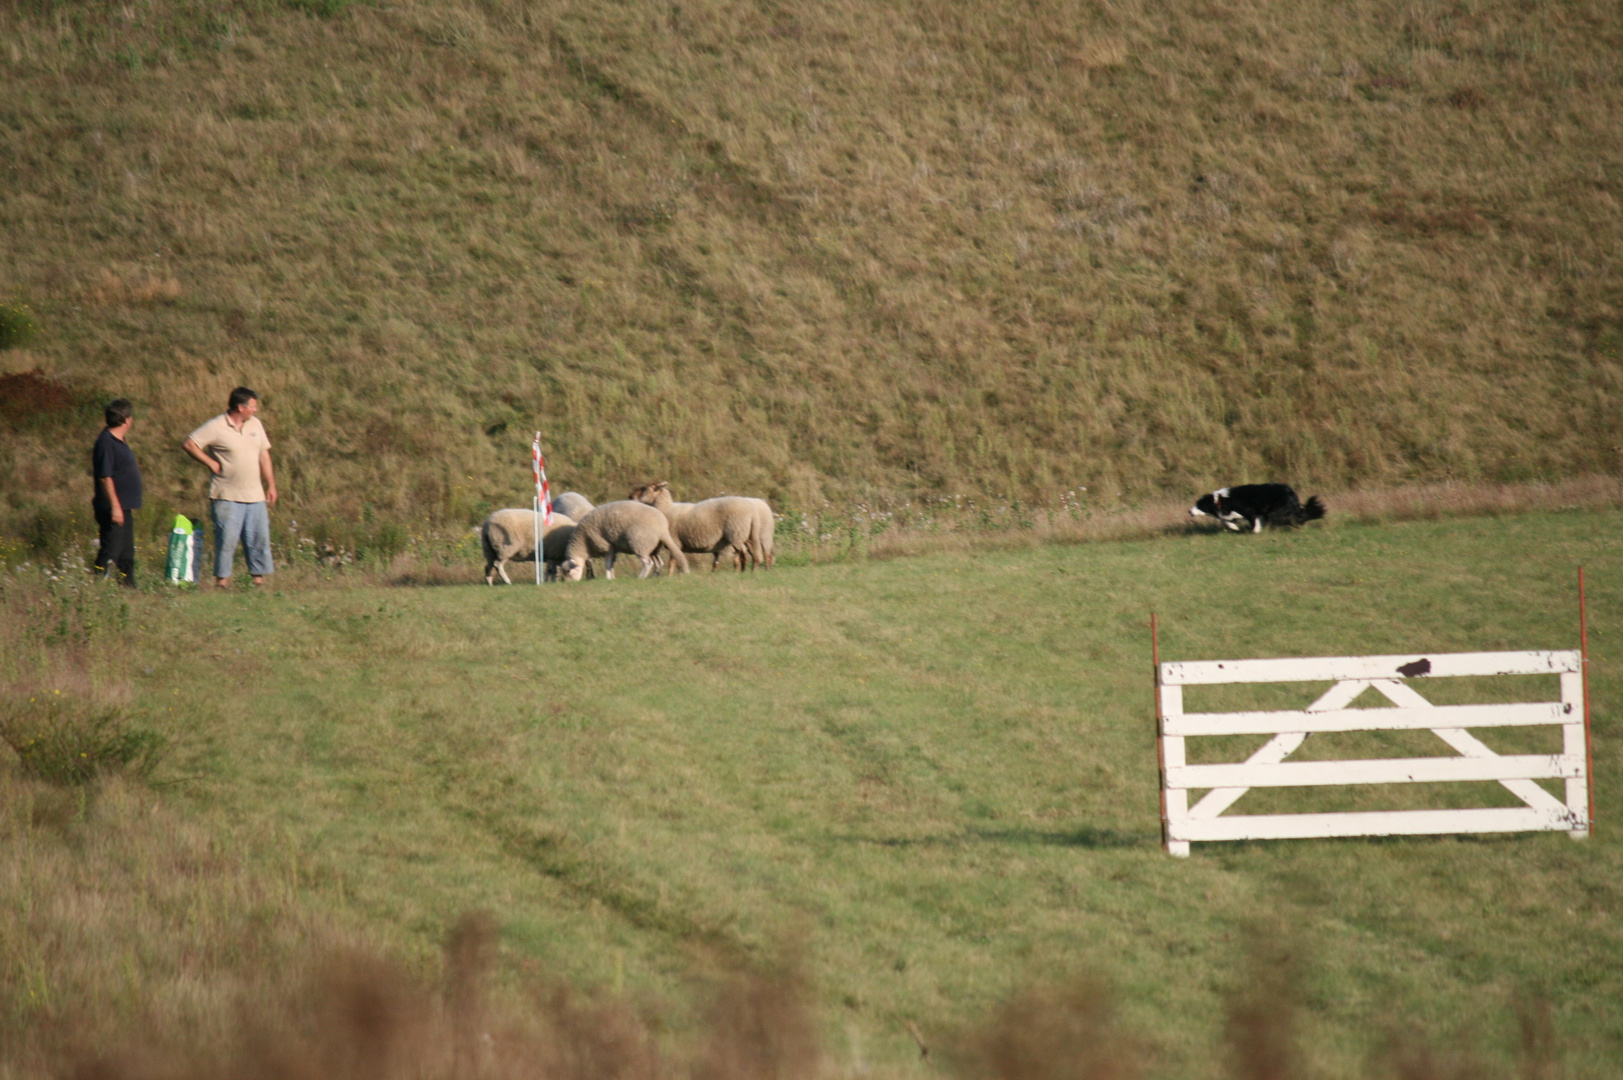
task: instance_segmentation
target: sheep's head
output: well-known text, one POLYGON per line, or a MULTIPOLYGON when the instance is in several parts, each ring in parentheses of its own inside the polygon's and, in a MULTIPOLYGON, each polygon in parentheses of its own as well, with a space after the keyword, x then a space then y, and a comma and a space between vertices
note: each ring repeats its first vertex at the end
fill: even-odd
POLYGON ((629 494, 628 499, 634 501, 657 506, 662 500, 667 501, 671 499, 668 482, 661 481, 656 483, 643 485, 635 489, 629 494))
POLYGON ((558 566, 556 573, 559 581, 578 581, 582 579, 586 565, 584 560, 567 559, 558 566))

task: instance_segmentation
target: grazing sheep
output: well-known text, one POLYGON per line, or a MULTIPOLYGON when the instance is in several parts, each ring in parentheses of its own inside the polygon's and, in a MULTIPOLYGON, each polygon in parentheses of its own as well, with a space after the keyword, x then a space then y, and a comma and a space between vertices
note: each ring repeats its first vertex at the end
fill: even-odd
POLYGON ((667 481, 637 487, 630 494, 630 500, 655 507, 670 521, 672 532, 688 554, 713 554, 712 572, 718 567, 723 554, 729 555, 737 568, 742 570, 747 560, 762 562, 764 558, 760 538, 768 549, 771 544, 770 530, 763 534, 760 518, 763 509, 770 522, 770 508, 761 500, 732 496, 714 498, 697 503, 681 503, 673 501, 667 481))
POLYGON ((565 492, 555 497, 552 501, 552 507, 554 514, 562 514, 577 522, 583 519, 595 506, 584 496, 576 492, 565 492))
MULTIPOLYGON (((554 526, 546 530, 543 540, 544 570, 543 581, 554 582, 559 580, 559 567, 566 557, 568 546, 572 539, 578 525, 566 516, 555 512, 553 516, 554 526)), ((588 558, 585 568, 585 577, 589 579, 596 577, 591 562, 588 558)))
POLYGON ((641 564, 639 579, 660 573, 660 566, 654 557, 659 551, 668 552, 677 569, 684 573, 688 572, 688 565, 664 515, 654 508, 635 501, 617 501, 595 508, 578 523, 558 570, 560 580, 579 580, 591 557, 602 555, 605 559, 605 578, 613 578, 613 566, 618 553, 637 555, 641 564))
POLYGON ((750 567, 752 571, 758 563, 769 569, 773 566, 775 559, 775 515, 770 506, 764 499, 748 498, 746 501, 754 505, 756 522, 751 534, 750 567))
MULTIPOLYGON (((770 569, 775 561, 775 516, 769 504, 763 499, 739 496, 708 500, 707 504, 736 498, 751 505, 755 518, 745 550, 735 550, 734 555, 736 568, 741 571, 747 567, 751 570, 755 569, 758 565, 770 569)), ((705 504, 691 504, 696 506, 705 504)))
MULTIPOLYGON (((533 562, 535 558, 535 510, 511 508, 494 511, 480 526, 479 533, 487 564, 485 574, 487 584, 493 585, 497 573, 507 585, 512 583, 505 570, 506 562, 533 562)), ((552 523, 543 533, 543 556, 550 580, 555 562, 562 555, 554 556, 555 550, 561 553, 571 536, 576 523, 567 516, 555 513, 552 517, 552 523)))

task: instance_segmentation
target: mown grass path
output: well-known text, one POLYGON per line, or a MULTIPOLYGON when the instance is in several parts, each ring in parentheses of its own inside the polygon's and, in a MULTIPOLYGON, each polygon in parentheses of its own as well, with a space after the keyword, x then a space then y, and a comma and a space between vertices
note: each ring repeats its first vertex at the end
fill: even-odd
POLYGON ((1616 747, 1623 602, 1623 513, 1572 512, 1078 546, 559 587, 364 588, 198 596, 153 607, 144 701, 178 701, 173 769, 195 814, 295 865, 313 904, 346 909, 425 965, 456 915, 481 906, 497 914, 509 959, 581 982, 681 1000, 688 978, 795 949, 815 981, 832 1031, 872 1058, 899 1064, 916 1055, 903 1024, 911 1019, 929 1037, 961 1030, 1029 981, 1097 971, 1116 988, 1127 1024, 1156 1046, 1159 1076, 1218 1077, 1224 1004, 1245 978, 1248 933, 1288 941, 1299 963, 1296 999, 1310 1059, 1331 1076, 1354 1075, 1387 1032, 1417 1023, 1433 1037, 1454 1033, 1504 1062, 1516 1054, 1515 997, 1548 999, 1568 1076, 1602 1076, 1623 1054, 1623 849, 1616 747), (1159 612, 1164 659, 1576 647, 1576 566, 1588 567, 1599 831, 1585 844, 1560 835, 1202 846, 1180 861, 1160 853, 1148 613, 1159 612))

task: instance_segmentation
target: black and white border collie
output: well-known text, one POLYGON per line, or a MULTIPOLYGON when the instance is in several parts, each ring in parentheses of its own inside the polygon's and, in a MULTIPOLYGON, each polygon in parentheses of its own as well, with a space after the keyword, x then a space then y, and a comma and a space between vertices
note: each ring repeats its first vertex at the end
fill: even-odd
POLYGON ((1313 496, 1303 506, 1294 490, 1287 484, 1259 484, 1226 487, 1200 497, 1189 512, 1191 517, 1213 517, 1231 531, 1261 532, 1265 524, 1273 528, 1291 528, 1325 516, 1325 507, 1318 496, 1313 496))

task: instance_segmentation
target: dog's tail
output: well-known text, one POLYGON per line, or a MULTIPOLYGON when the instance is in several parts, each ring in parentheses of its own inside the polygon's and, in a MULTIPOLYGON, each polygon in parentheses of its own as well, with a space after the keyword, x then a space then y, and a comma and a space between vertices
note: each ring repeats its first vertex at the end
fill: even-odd
POLYGON ((1326 508, 1320 497, 1315 495, 1311 497, 1302 507, 1299 521, 1304 522, 1321 519, 1326 515, 1326 508))

